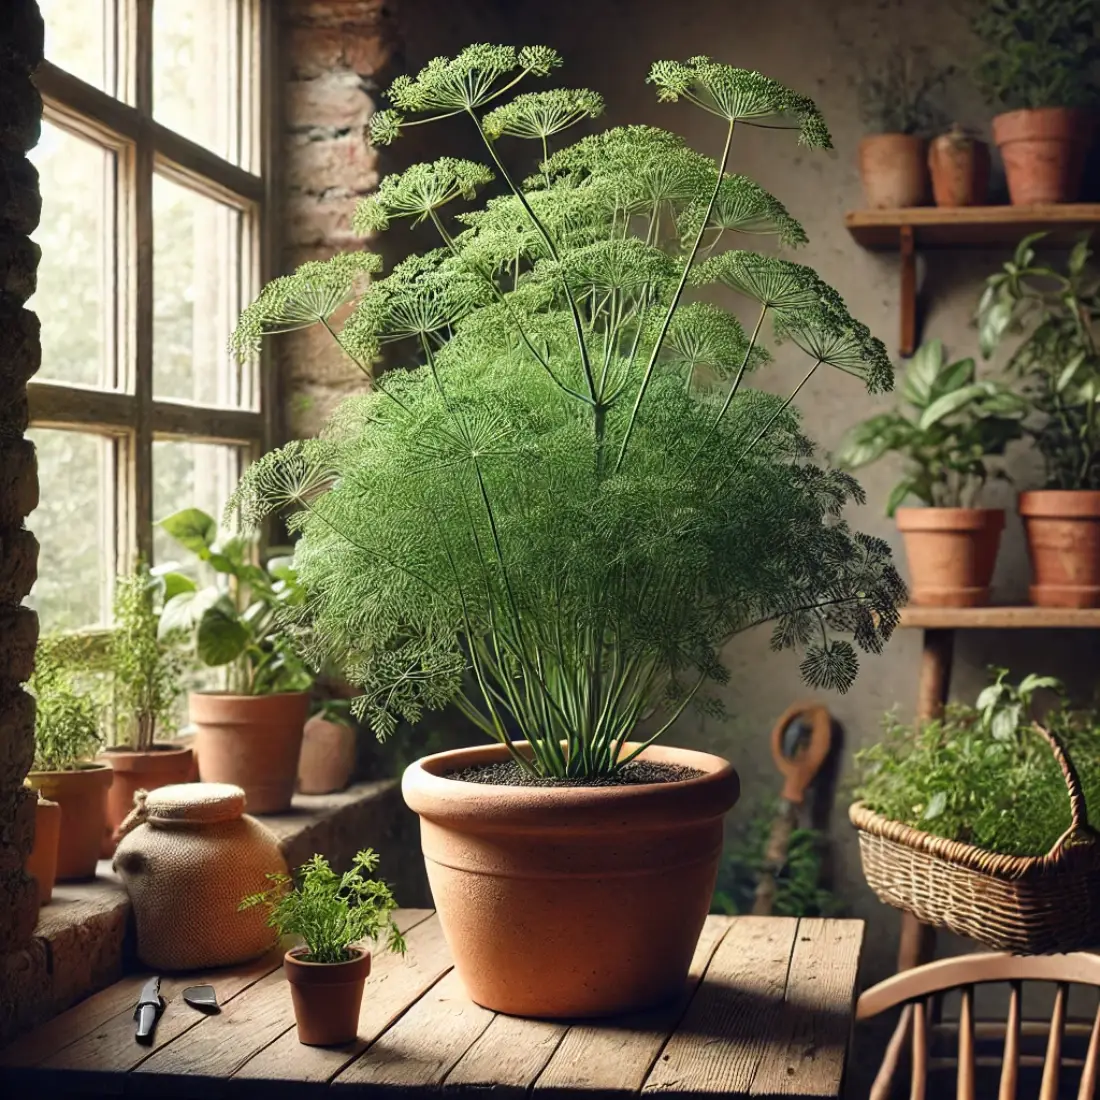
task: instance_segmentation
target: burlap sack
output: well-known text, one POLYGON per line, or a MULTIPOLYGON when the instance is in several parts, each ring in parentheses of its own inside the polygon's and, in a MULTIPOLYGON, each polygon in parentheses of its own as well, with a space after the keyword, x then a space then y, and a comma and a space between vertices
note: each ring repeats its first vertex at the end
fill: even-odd
POLYGON ((136 918, 138 958, 147 966, 160 971, 187 970, 234 964, 259 956, 276 944, 275 932, 264 924, 266 913, 262 906, 241 912, 237 909, 243 896, 269 888, 265 874, 288 869, 274 835, 257 820, 243 813, 246 798, 241 788, 227 784, 191 783, 138 792, 134 810, 119 829, 123 836, 114 856, 114 866, 129 894, 136 918))

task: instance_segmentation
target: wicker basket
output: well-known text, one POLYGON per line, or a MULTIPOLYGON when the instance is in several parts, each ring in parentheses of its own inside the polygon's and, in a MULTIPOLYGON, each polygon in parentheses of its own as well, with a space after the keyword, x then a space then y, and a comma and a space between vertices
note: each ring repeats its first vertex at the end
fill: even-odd
POLYGON ((864 878, 882 902, 912 914, 924 924, 945 928, 995 949, 1030 955, 1077 950, 1100 945, 1100 837, 1088 824, 1086 807, 1078 775, 1062 744, 1054 734, 1036 724, 1034 728, 1047 740, 1061 768, 1069 794, 1072 823, 1046 856, 1032 857, 997 854, 964 843, 935 836, 881 816, 859 802, 850 807, 850 819, 858 831, 864 878))

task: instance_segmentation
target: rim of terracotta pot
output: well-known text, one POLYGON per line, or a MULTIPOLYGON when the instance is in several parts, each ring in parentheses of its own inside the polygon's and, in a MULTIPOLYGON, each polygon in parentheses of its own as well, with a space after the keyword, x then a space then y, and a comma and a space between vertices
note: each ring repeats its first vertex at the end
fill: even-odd
MULTIPOLYGON (((506 746, 493 744, 447 751, 420 759, 407 767, 402 779, 402 792, 407 805, 422 817, 485 830, 527 828, 561 831, 590 830, 593 826, 634 827, 635 819, 643 819, 647 829, 723 817, 739 798, 739 777, 730 762, 710 753, 657 744, 645 748, 639 759, 692 767, 704 772, 701 776, 661 783, 614 786, 535 787, 486 784, 450 778, 446 773, 481 764, 495 763, 511 759, 506 746)), ((526 742, 516 742, 517 748, 529 753, 526 742)), ((627 742, 624 752, 637 748, 636 743, 627 742)))
POLYGON ((80 764, 77 768, 60 770, 52 770, 32 769, 27 773, 27 778, 34 787, 33 779, 37 776, 53 778, 64 777, 70 777, 82 774, 96 773, 103 777, 109 777, 113 781, 113 770, 109 764, 100 762, 88 762, 80 764))
POLYGON ((200 713, 223 715, 228 710, 240 707, 256 712, 269 712, 277 715, 289 706, 301 706, 303 713, 303 724, 308 710, 309 692, 288 692, 259 695, 246 695, 216 691, 203 691, 189 693, 189 705, 192 721, 201 721, 200 713))
POLYGON ((901 133, 901 132, 866 133, 861 139, 861 144, 879 141, 883 139, 888 139, 893 142, 900 140, 910 144, 922 145, 927 143, 927 139, 918 135, 901 133))
POLYGON ((899 531, 974 530, 1001 530, 1005 525, 1005 509, 999 508, 899 507, 894 515, 899 531))
POLYGON ((1040 108, 1022 108, 993 115, 991 124, 994 142, 999 145, 1018 140, 1032 140, 1035 136, 1064 137, 1074 140, 1088 140, 1095 124, 1093 113, 1081 108, 1044 107, 1040 108), (1061 125, 1051 126, 1057 119, 1061 125), (1035 131, 1041 129, 1042 133, 1037 135, 1035 131))
POLYGON ((1096 518, 1100 513, 1100 490, 1081 490, 1032 490, 1021 492, 1018 499, 1018 511, 1023 516, 1062 518, 1096 518))
POLYGON ((358 946, 351 946, 346 949, 353 957, 338 963, 321 963, 304 960, 298 956, 309 952, 306 946, 298 946, 287 951, 284 956, 287 980, 299 985, 322 985, 343 984, 367 979, 371 969, 371 953, 369 949, 358 946))
POLYGON ((141 770, 150 771, 162 770, 157 765, 165 765, 165 770, 181 762, 182 758, 193 755, 192 747, 166 742, 155 742, 149 750, 135 750, 122 746, 110 746, 103 749, 98 755, 114 769, 123 771, 136 770, 142 765, 141 770))

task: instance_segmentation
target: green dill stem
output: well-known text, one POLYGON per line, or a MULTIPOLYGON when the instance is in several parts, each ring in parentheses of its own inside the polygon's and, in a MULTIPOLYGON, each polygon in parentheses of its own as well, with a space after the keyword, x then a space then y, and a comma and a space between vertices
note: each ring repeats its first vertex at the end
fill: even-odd
POLYGON ((615 473, 620 469, 630 441, 640 408, 655 368, 656 362, 685 287, 689 274, 719 193, 730 151, 735 125, 734 121, 730 119, 721 158, 718 167, 716 182, 691 250, 685 263, 682 273, 651 354, 629 418, 614 469, 615 473))
MULTIPOLYGON (((531 207, 524 193, 516 185, 497 154, 494 146, 485 133, 479 120, 472 110, 467 110, 482 140, 507 185, 521 204, 542 238, 555 262, 560 262, 556 247, 550 235, 531 207)), ((563 272, 561 272, 561 282, 572 316, 577 341, 582 363, 589 389, 589 395, 593 404, 597 403, 598 397, 587 346, 583 334, 583 327, 577 305, 563 272)))
POLYGON ((793 402, 801 390, 822 363, 819 358, 803 377, 790 395, 771 417, 750 444, 742 452, 740 457, 742 457, 753 449, 767 434, 778 419, 793 402))

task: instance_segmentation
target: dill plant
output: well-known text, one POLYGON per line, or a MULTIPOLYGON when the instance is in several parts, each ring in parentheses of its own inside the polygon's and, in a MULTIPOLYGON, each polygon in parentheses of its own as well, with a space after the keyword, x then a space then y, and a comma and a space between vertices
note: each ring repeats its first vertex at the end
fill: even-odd
POLYGON ((240 355, 254 354, 263 335, 310 321, 325 326, 373 384, 340 405, 321 439, 294 442, 251 466, 230 505, 253 523, 286 508, 299 535, 294 563, 306 595, 297 625, 318 659, 332 658, 362 690, 355 707, 381 737, 452 700, 472 722, 538 775, 612 774, 641 750, 623 750, 646 722, 645 744, 664 733, 692 703, 717 709, 703 689, 727 681, 719 650, 733 635, 773 622, 772 646, 803 648, 802 674, 815 686, 845 690, 857 672, 857 647, 876 653, 895 627, 904 590, 884 542, 850 530, 840 517, 846 503, 863 497, 851 475, 817 466, 792 402, 818 371, 879 393, 893 383, 883 345, 850 316, 840 296, 805 265, 733 246, 762 235, 797 246, 806 234, 780 201, 730 167, 735 131, 744 126, 787 130, 812 149, 830 147, 826 125, 812 102, 769 77, 702 58, 654 63, 649 78, 662 102, 683 101, 714 116, 718 160, 703 156, 673 133, 643 125, 613 128, 558 148, 562 131, 601 112, 602 100, 592 91, 561 88, 508 95, 561 65, 550 48, 476 45, 391 85, 392 109, 374 116, 372 141, 387 145, 410 127, 455 117, 484 143, 485 163, 447 157, 386 178, 357 208, 354 225, 363 234, 382 232, 401 219, 433 225, 440 245, 362 286, 377 260, 365 251, 288 275, 246 311, 233 344, 240 355), (780 397, 749 386, 748 377, 770 361, 766 331, 805 358, 806 370, 792 393, 780 397), (496 146, 514 139, 533 142, 536 164, 526 181, 511 176, 496 146), (725 287, 753 303, 750 331, 726 308, 695 299, 697 291, 725 287), (373 374, 388 344, 415 360, 411 370, 373 374), (504 193, 451 213, 495 179, 504 193), (350 301, 355 305, 337 332, 332 312, 350 301))

